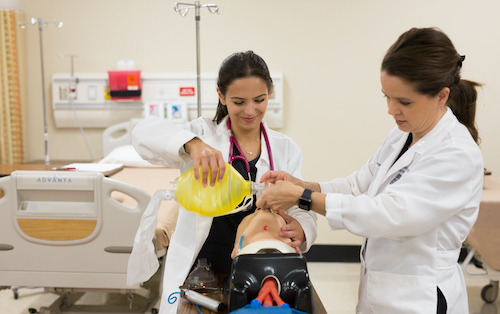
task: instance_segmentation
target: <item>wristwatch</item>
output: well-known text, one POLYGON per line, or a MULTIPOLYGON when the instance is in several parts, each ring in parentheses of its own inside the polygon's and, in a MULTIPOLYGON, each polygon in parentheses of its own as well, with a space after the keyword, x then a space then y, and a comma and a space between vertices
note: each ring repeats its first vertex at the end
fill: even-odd
POLYGON ((311 210, 311 202, 312 204, 311 196, 313 192, 313 190, 309 189, 305 189, 302 195, 299 199, 298 207, 301 209, 309 211, 311 210))

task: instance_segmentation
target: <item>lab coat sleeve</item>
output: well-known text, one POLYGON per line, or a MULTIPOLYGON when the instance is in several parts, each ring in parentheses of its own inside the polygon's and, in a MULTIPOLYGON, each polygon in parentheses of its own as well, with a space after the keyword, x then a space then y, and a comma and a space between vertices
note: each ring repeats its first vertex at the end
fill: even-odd
POLYGON ((345 229, 342 219, 339 203, 343 194, 352 196, 354 197, 362 195, 367 191, 373 175, 370 165, 374 157, 372 157, 362 168, 345 178, 339 178, 326 182, 319 183, 322 194, 323 193, 328 195, 325 201, 325 208, 331 210, 327 210, 325 215, 332 229, 345 229))
MULTIPOLYGON (((302 252, 307 252, 315 241, 317 237, 317 216, 315 212, 309 211, 305 211, 297 207, 299 206, 294 206, 287 211, 287 214, 291 216, 299 222, 304 232, 306 240, 299 247, 302 252)), ((299 150, 297 154, 293 154, 292 158, 289 159, 288 166, 288 172, 297 178, 301 178, 301 169, 303 156, 301 151, 299 150)))
MULTIPOLYGON (((373 238, 382 238, 416 236, 423 234, 459 212, 463 210, 477 213, 477 207, 480 200, 480 191, 482 187, 482 173, 483 165, 481 156, 474 156, 468 151, 457 146, 443 146, 436 149, 432 154, 422 155, 419 161, 410 166, 408 171, 396 182, 387 186, 385 190, 373 197, 369 197, 365 194, 360 195, 332 193, 326 195, 326 217, 332 229, 346 229, 357 235, 373 238), (471 195, 479 195, 475 205, 471 200, 471 195)), ((470 228, 473 223, 469 221, 456 228, 470 228)))
POLYGON ((183 145, 196 136, 202 136, 205 132, 203 124, 203 118, 196 119, 189 123, 184 125, 176 125, 169 122, 165 119, 161 119, 157 117, 149 117, 136 125, 132 132, 132 144, 141 157, 153 164, 167 166, 173 168, 180 168, 183 163, 187 162, 191 159, 189 155, 184 152, 183 145))

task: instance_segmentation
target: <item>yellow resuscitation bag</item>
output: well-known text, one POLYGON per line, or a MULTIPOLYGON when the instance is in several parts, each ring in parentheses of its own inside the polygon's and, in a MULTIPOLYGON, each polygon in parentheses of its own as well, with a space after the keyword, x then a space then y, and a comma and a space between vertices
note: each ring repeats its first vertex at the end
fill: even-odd
POLYGON ((199 168, 200 176, 200 181, 196 181, 194 174, 193 167, 188 170, 175 180, 172 198, 178 202, 188 211, 204 216, 220 216, 235 213, 247 208, 253 203, 253 195, 265 188, 265 184, 258 184, 254 182, 245 180, 237 170, 226 162, 226 169, 221 182, 216 181, 215 186, 210 186, 210 181, 211 175, 209 170, 207 183, 207 187, 203 187, 201 177, 202 169, 201 164, 199 168), (241 206, 238 205, 243 202, 241 206))

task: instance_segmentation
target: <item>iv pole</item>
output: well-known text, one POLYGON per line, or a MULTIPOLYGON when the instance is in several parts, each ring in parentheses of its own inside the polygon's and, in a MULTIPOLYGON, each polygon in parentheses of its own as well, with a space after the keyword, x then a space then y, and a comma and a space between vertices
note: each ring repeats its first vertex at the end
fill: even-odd
POLYGON ((183 17, 187 15, 188 11, 193 8, 195 9, 196 33, 197 64, 197 113, 199 118, 201 115, 201 89, 200 66, 200 55, 199 32, 200 8, 206 7, 210 13, 215 14, 215 13, 220 14, 220 10, 216 4, 208 4, 200 5, 200 1, 195 1, 195 4, 181 3, 175 3, 174 10, 179 13, 183 17))
POLYGON ((46 165, 50 164, 50 161, 48 149, 48 129, 46 109, 45 83, 44 71, 43 52, 43 46, 42 33, 43 27, 47 27, 49 23, 54 23, 59 29, 63 26, 62 22, 54 20, 55 21, 43 21, 41 17, 37 19, 32 17, 30 21, 25 21, 19 22, 20 29, 25 29, 27 24, 31 24, 33 25, 38 23, 39 32, 40 50, 41 65, 42 85, 43 105, 44 127, 45 154, 45 163, 46 165))

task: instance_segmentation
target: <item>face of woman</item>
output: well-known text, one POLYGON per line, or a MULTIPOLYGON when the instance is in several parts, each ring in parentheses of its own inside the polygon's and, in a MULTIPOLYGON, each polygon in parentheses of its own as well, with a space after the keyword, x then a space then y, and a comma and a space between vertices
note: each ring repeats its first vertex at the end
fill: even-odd
POLYGON ((382 91, 387 99, 388 108, 388 112, 394 119, 400 130, 413 133, 413 141, 416 142, 434 128, 446 111, 445 105, 449 95, 449 88, 445 87, 435 96, 430 96, 417 92, 410 83, 396 76, 389 75, 385 72, 381 72, 381 79, 382 91))
POLYGON ((221 103, 227 106, 229 118, 231 119, 231 128, 235 131, 245 131, 260 130, 260 123, 264 117, 270 95, 270 93, 265 82, 261 78, 252 76, 236 79, 228 86, 226 95, 222 95, 218 89, 218 92, 221 103))

